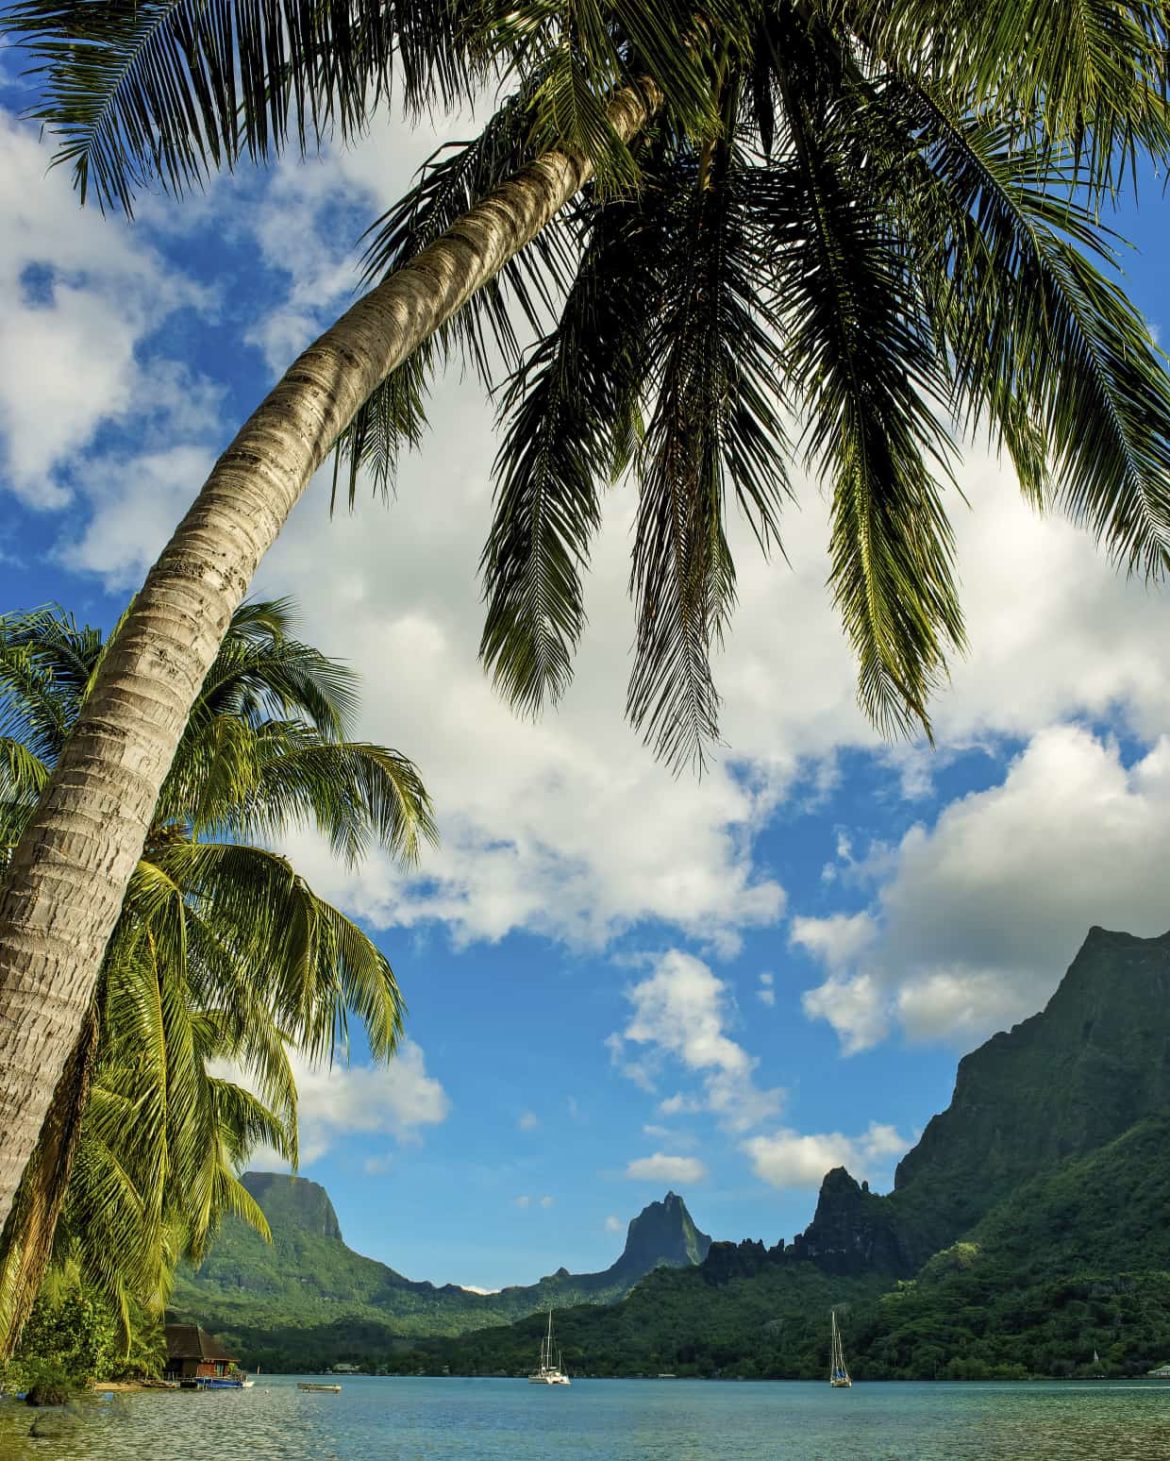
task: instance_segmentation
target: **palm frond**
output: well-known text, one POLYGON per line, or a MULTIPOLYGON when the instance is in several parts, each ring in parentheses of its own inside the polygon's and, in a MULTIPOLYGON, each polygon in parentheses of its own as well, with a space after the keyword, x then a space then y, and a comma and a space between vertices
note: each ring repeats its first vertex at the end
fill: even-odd
POLYGON ((733 145, 722 144, 711 161, 703 160, 674 181, 677 211, 663 268, 660 309, 651 333, 650 354, 659 362, 654 406, 638 456, 640 492, 631 583, 637 606, 637 641, 627 701, 628 714, 660 755, 675 765, 702 759, 718 735, 718 699, 710 669, 711 646, 719 641, 735 601, 735 572, 726 533, 726 490, 730 486, 765 550, 778 540, 780 504, 788 490, 778 321, 760 287, 766 276, 748 201, 751 186, 745 160, 733 145))
POLYGON ((294 637, 295 617, 289 600, 246 601, 234 614, 221 648, 203 685, 192 719, 197 727, 202 716, 231 715, 254 727, 274 718, 303 718, 318 732, 331 738, 344 736, 358 705, 354 670, 294 637))
POLYGON ((100 206, 131 209, 135 194, 154 180, 178 195, 203 185, 213 170, 281 153, 292 142, 302 153, 337 134, 345 141, 359 135, 390 93, 396 63, 405 103, 414 109, 470 97, 487 58, 474 0, 356 0, 307 6, 288 0, 18 0, 5 14, 3 28, 19 37, 42 80, 43 99, 33 112, 62 139, 56 161, 70 165, 83 200, 91 192, 100 206))
POLYGON ((918 248, 937 251, 938 273, 946 282, 935 307, 955 373, 956 403, 969 419, 983 409, 1011 431, 1013 415, 1026 426, 1025 454, 1038 436, 1045 443, 1046 473, 1041 479, 1013 448, 1026 491, 1058 502, 1073 519, 1087 525, 1117 561, 1134 571, 1158 577, 1170 567, 1170 377, 1146 325, 1118 286, 1094 265, 1091 254, 1111 262, 1110 244, 1081 195, 1076 167, 1059 168, 1051 156, 1021 147, 1005 129, 973 117, 952 118, 923 88, 912 94, 936 193, 955 211, 937 227, 938 214, 919 235, 918 248))
POLYGON ((645 368, 647 323, 657 297, 657 269, 664 236, 653 205, 643 199, 583 211, 586 234, 577 275, 555 328, 537 343, 506 385, 498 411, 505 428, 495 464, 497 487, 492 526, 480 563, 487 609, 479 653, 499 688, 512 703, 534 713, 561 696, 570 678, 572 657, 585 623, 582 574, 600 517, 599 489, 633 449, 628 438, 645 368))
POLYGON ((436 351, 432 340, 389 375, 360 408, 339 438, 334 453, 334 472, 331 493, 331 512, 336 509, 342 466, 346 469, 346 493, 349 510, 355 509, 359 472, 367 471, 374 493, 387 502, 395 490, 399 460, 403 448, 419 449, 427 426, 425 406, 436 351))
POLYGON ((41 762, 54 761, 84 699, 93 665, 102 645, 99 631, 79 627, 73 617, 53 604, 32 610, 0 615, 0 735, 21 741, 41 762))
POLYGON ((948 382, 912 272, 912 263, 888 194, 901 182, 901 171, 883 169, 882 153, 865 154, 865 101, 858 93, 835 95, 835 80, 811 47, 806 60, 778 60, 790 157, 771 168, 762 222, 774 241, 790 371, 807 411, 807 449, 834 483, 831 585, 860 664, 859 699, 882 732, 910 734, 917 723, 929 733, 928 698, 946 671, 946 651, 963 645, 962 620, 952 576, 952 537, 934 474, 948 475, 948 440, 938 418, 948 405, 948 382))
POLYGON ((1143 156, 1162 162, 1170 157, 1170 111, 1167 106, 1166 57, 1170 36, 1165 0, 964 0, 949 6, 942 20, 936 0, 853 0, 837 12, 859 35, 882 65, 904 78, 914 77, 945 92, 952 106, 976 116, 988 109, 1010 124, 1017 141, 1036 147, 1071 146, 1080 186, 1098 199, 1117 190, 1143 156))
MULTIPOLYGON (((221 990, 218 1008, 230 1010, 235 982, 254 981, 280 1037, 315 1058, 331 1059, 347 1038, 348 1016, 351 1012, 362 1021, 371 1051, 386 1059, 397 1044, 404 1006, 388 959, 356 925, 315 894, 284 858, 258 848, 231 844, 178 842, 158 853, 159 875, 183 890, 190 924, 200 924, 198 951, 212 980, 204 985, 198 965, 193 972, 202 1000, 216 1000, 215 986, 221 990), (221 984, 220 959, 233 965, 232 983, 221 984)), ((225 1044, 225 1054, 244 1067, 273 1053, 225 1044)), ((268 1103, 272 1105, 281 1071, 269 1071, 268 1103)))

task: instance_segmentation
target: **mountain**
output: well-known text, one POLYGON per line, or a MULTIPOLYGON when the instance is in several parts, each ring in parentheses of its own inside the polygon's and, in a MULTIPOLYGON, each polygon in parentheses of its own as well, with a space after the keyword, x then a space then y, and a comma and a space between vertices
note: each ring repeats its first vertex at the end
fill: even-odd
POLYGON ((960 1061, 951 1105, 928 1123, 919 1142, 898 1165, 892 1194, 882 1197, 867 1193, 842 1168, 826 1176, 812 1225, 794 1241, 793 1252, 832 1272, 853 1273, 880 1269, 905 1278, 978 1222, 996 1204, 1038 1173, 1104 1146, 1146 1117, 1170 1107, 1170 934, 1147 939, 1094 927, 1044 1010, 1005 1033, 998 1033, 960 1061))
MULTIPOLYGON (((612 1309, 560 1312, 557 1327, 569 1368, 597 1374, 657 1373, 816 1376, 827 1366, 829 1307, 840 1313, 852 1365, 859 1376, 986 1378, 1033 1374, 1140 1373, 1170 1358, 1170 999, 1170 935, 1148 940, 1094 927, 1044 1011, 990 1040, 960 1061, 953 1098, 898 1167, 892 1194, 878 1196, 840 1167, 825 1175, 812 1223, 790 1243, 714 1243, 698 1267, 650 1274, 612 1309)), ((531 1325, 522 1323, 399 1357, 402 1367, 446 1366, 453 1372, 515 1372, 533 1352, 531 1325)))
POLYGON ((967 1229, 1004 1196, 1038 1172, 1102 1147, 1149 1115, 1170 1107, 1170 934, 1147 939, 1093 927, 1045 1010, 1004 1033, 998 1034, 960 1062, 951 1106, 928 1124, 917 1146, 899 1163, 891 1201, 911 1259, 916 1265, 967 1229))
POLYGON ((663 1201, 651 1203, 629 1223, 625 1246, 621 1256, 602 1277, 620 1281, 629 1278, 631 1286, 647 1273, 660 1266, 682 1267, 702 1263, 711 1247, 711 1238, 697 1229, 682 1198, 669 1191, 663 1201))
POLYGON ((239 1220, 227 1220, 198 1271, 182 1270, 177 1277, 170 1306, 178 1319, 196 1321, 241 1349, 241 1358, 269 1369, 352 1359, 416 1336, 452 1335, 517 1319, 550 1306, 615 1302, 658 1265, 693 1265, 705 1259, 712 1239, 697 1229, 682 1198, 673 1193, 647 1207, 630 1222, 625 1247, 613 1265, 599 1273, 573 1275, 563 1268, 531 1285, 508 1287, 495 1294, 478 1294, 456 1286, 413 1281, 384 1264, 353 1252, 344 1242, 336 1214, 324 1187, 304 1178, 250 1171, 241 1180, 266 1214, 272 1233, 271 1245, 239 1220))
POLYGON ((313 1181, 274 1173, 250 1172, 243 1175, 242 1183, 264 1212, 271 1229, 285 1233, 299 1231, 310 1236, 341 1241, 342 1237, 340 1224, 326 1189, 313 1181))

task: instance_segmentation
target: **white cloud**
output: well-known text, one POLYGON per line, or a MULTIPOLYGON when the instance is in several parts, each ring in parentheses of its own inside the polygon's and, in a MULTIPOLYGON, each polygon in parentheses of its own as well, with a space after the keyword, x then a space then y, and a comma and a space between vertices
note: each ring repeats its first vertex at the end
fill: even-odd
POLYGON ((388 1133, 404 1144, 419 1141, 422 1128, 443 1123, 450 1113, 451 1104, 440 1082, 426 1073, 424 1051, 410 1039, 402 1041, 393 1060, 384 1067, 359 1066, 323 1068, 294 1057, 300 1119, 301 1162, 304 1167, 319 1159, 337 1142, 355 1134, 388 1133))
POLYGON ((550 1209, 555 1203, 555 1199, 552 1195, 541 1195, 540 1202, 540 1206, 545 1209, 550 1209))
POLYGON ((851 965, 875 938, 875 928, 872 916, 867 911, 851 915, 838 913, 821 918, 794 917, 791 922, 790 941, 817 957, 830 969, 837 970, 851 965))
POLYGON ((517 1121, 517 1126, 519 1130, 527 1132, 537 1129, 540 1124, 539 1119, 535 1113, 530 1110, 525 1110, 519 1117, 517 1121))
POLYGON ((363 1172, 367 1175, 382 1175, 389 1171, 393 1164, 393 1156, 389 1154, 370 1156, 363 1161, 363 1172))
POLYGON ((749 1157, 756 1175, 772 1186, 779 1188, 817 1188, 829 1169, 845 1165, 856 1178, 870 1178, 876 1173, 884 1173, 892 1165, 891 1159, 904 1153, 911 1143, 891 1126, 873 1123, 859 1137, 849 1137, 840 1133, 803 1134, 784 1127, 771 1134, 752 1137, 741 1143, 741 1148, 749 1157))
MULTIPOLYGON (((137 229, 79 206, 64 168, 45 173, 50 153, 31 128, 0 108, 0 284, 6 304, 0 320, 0 460, 8 487, 35 509, 61 509, 70 499, 73 489, 58 469, 89 447, 101 427, 176 411, 172 430, 182 433, 186 413, 174 390, 179 367, 172 362, 142 362, 141 347, 178 308, 211 306, 209 296, 162 260, 137 229)), ((188 375, 196 396, 204 386, 188 375)))
POLYGON ((463 1291, 483 1296, 493 1295, 501 1291, 496 1288, 489 1288, 473 1285, 458 1285, 463 1291))
POLYGON ((767 1007, 774 1007, 776 1002, 776 995, 774 987, 774 975, 768 972, 759 974, 756 998, 767 1007))
POLYGON ((604 1230, 608 1233, 619 1233, 623 1231, 624 1225, 619 1217, 615 1215, 610 1215, 605 1218, 604 1225, 604 1230))
POLYGON ((889 1029, 887 1001, 882 988, 870 973, 862 973, 846 978, 832 976, 823 984, 803 994, 802 1003, 805 1013, 811 1018, 822 1018, 830 1022, 839 1035, 845 1054, 853 1054, 870 1047, 885 1037, 889 1029))
POLYGON ((97 511, 78 537, 64 540, 57 554, 69 569, 97 572, 110 588, 126 588, 139 584, 148 565, 169 536, 213 462, 215 453, 200 445, 178 445, 123 458, 111 454, 92 464, 86 474, 86 491, 97 511))
POLYGON ((702 960, 676 949, 657 956, 652 973, 626 991, 634 1012, 621 1034, 609 1037, 610 1050, 628 1074, 645 1087, 652 1083, 654 1070, 669 1057, 702 1078, 701 1093, 679 1093, 661 1101, 659 1110, 665 1115, 709 1110, 730 1130, 745 1130, 778 1111, 784 1095, 779 1089, 761 1089, 753 1081, 758 1061, 725 1033, 730 1013, 729 987, 702 960), (646 1053, 629 1061, 626 1051, 628 1045, 646 1053))
POLYGON ((808 1013, 828 1019, 840 1032, 847 1048, 864 1048, 895 1023, 914 1039, 949 1039, 966 1045, 1038 1009, 1051 993, 1093 923, 1150 937, 1170 924, 1163 869, 1170 864, 1170 738, 1164 738, 1127 766, 1117 745, 1079 726, 1061 725, 1034 734, 998 784, 944 807, 933 825, 915 825, 877 868, 878 892, 873 910, 850 921, 795 919, 793 938, 822 961, 830 978, 804 998, 808 1013))
POLYGON ((697 1158, 660 1153, 630 1161, 624 1175, 631 1180, 685 1184, 695 1184, 705 1179, 707 1172, 705 1164, 697 1158))
POLYGON ((531 1206, 532 1199, 530 1195, 526 1194, 515 1196, 513 1200, 514 1205, 521 1209, 526 1209, 531 1206))

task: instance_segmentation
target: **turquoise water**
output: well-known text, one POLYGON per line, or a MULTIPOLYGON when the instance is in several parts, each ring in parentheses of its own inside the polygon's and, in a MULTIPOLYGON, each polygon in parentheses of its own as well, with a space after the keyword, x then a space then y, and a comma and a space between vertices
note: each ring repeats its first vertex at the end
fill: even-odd
POLYGON ((54 1461, 331 1461, 547 1461, 880 1461, 1149 1461, 1170 1461, 1170 1386, 1152 1382, 1073 1384, 859 1384, 849 1391, 832 1391, 827 1384, 577 1381, 568 1389, 533 1388, 518 1380, 346 1379, 340 1395, 299 1392, 292 1377, 262 1377, 252 1391, 209 1393, 149 1392, 78 1404, 49 1439, 28 1440, 28 1428, 42 1413, 15 1404, 0 1406, 0 1457, 7 1461, 49 1457, 54 1461))

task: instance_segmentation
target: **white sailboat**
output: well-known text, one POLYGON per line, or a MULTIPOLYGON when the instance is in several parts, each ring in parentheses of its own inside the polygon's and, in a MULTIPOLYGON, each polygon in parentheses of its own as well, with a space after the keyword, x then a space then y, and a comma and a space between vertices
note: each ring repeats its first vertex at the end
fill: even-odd
POLYGON ((834 1310, 831 1314, 831 1352, 829 1382, 835 1388, 851 1387, 852 1381, 845 1364, 841 1337, 834 1310))
POLYGON ((567 1386, 572 1382, 562 1368, 560 1350, 554 1350, 553 1339, 552 1311, 550 1307, 547 1336, 541 1342, 540 1362, 537 1369, 528 1376, 529 1384, 554 1385, 562 1385, 567 1386))

